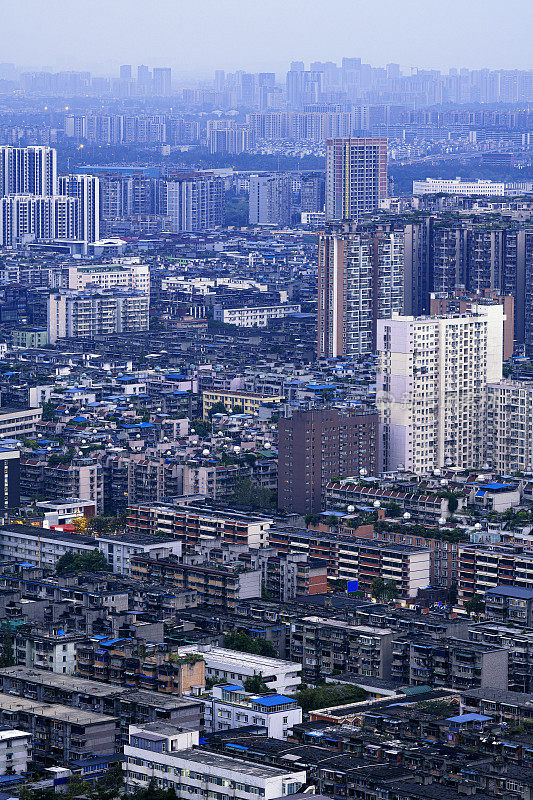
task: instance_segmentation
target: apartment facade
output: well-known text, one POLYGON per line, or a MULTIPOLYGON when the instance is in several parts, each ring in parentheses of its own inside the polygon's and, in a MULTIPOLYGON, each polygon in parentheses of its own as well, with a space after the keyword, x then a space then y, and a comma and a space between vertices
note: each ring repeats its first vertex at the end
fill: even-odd
POLYGON ((213 405, 221 403, 225 406, 227 412, 242 413, 255 415, 263 403, 276 403, 285 400, 284 396, 278 395, 265 395, 235 391, 209 390, 202 393, 203 420, 209 419, 209 412, 213 405))
POLYGON ((459 557, 458 586, 458 600, 461 605, 476 595, 483 597, 488 590, 498 587, 516 587, 528 589, 533 585, 533 551, 520 546, 479 545, 461 546, 459 557))
POLYGON ((49 296, 47 310, 47 328, 49 341, 52 345, 60 338, 91 338, 97 336, 105 336, 124 332, 149 330, 149 295, 135 292, 98 291, 96 292, 70 292, 54 293, 49 296))
POLYGON ((487 427, 486 439, 487 443, 487 461, 498 474, 514 474, 518 472, 531 472, 533 468, 533 385, 523 382, 505 380, 498 383, 492 383, 487 386, 488 396, 487 427))
POLYGON ((221 793, 230 794, 236 800, 254 800, 258 797, 270 800, 297 793, 306 781, 306 771, 292 771, 255 763, 204 750, 198 747, 199 739, 198 731, 189 731, 162 724, 151 724, 140 726, 130 726, 129 742, 124 747, 126 792, 148 787, 153 778, 160 788, 173 789, 177 797, 186 800, 193 794, 200 794, 208 791, 214 796, 221 793))
MULTIPOLYGON (((67 708, 72 715, 84 711, 112 717, 120 722, 116 735, 117 744, 128 739, 128 725, 143 722, 165 722, 198 730, 201 724, 202 705, 194 698, 183 698, 155 691, 149 691, 71 676, 33 669, 21 666, 0 668, 0 690, 5 693, 0 696, 32 705, 47 705, 52 708, 57 704, 67 708)), ((116 752, 113 746, 109 752, 116 752)))
POLYGON ((171 233, 190 232, 213 229, 223 224, 224 212, 224 184, 221 178, 208 175, 185 175, 178 178, 169 179, 166 184, 166 209, 170 222, 171 233))
POLYGON ((341 220, 358 219, 362 214, 376 210, 381 199, 387 196, 387 138, 356 138, 326 139, 326 220, 341 220))
POLYGON ((241 570, 231 567, 223 567, 217 568, 182 564, 175 558, 162 558, 154 559, 137 556, 131 560, 131 576, 146 583, 162 583, 181 590, 193 590, 196 594, 198 603, 233 610, 240 599, 259 597, 261 593, 261 570, 241 570))
POLYGON ((291 204, 292 192, 290 175, 277 174, 273 175, 250 175, 249 202, 249 221, 251 225, 266 225, 289 226, 291 221, 291 204))
POLYGON ((214 686, 210 697, 203 699, 204 711, 205 729, 210 732, 228 730, 250 725, 257 725, 266 728, 268 738, 277 739, 286 739, 288 733, 294 725, 302 722, 302 710, 294 698, 280 694, 258 695, 246 691, 241 685, 229 685, 214 686))
POLYGON ((333 229, 319 235, 318 281, 318 357, 325 358, 344 356, 353 356, 376 352, 377 320, 390 318, 394 312, 403 313, 404 307, 405 235, 403 230, 389 231, 359 228, 347 223, 343 228, 333 229))
POLYGON ((378 403, 380 414, 380 433, 382 448, 382 469, 387 472, 401 467, 422 476, 447 465, 462 468, 481 468, 486 456, 486 423, 487 383, 501 380, 503 348, 503 307, 483 306, 483 312, 475 315, 432 317, 405 317, 394 315, 392 319, 378 321, 378 349, 380 359, 377 378, 378 403))
POLYGON ((358 589, 368 594, 371 593, 373 581, 377 578, 395 581, 400 597, 416 597, 419 588, 424 588, 430 585, 431 569, 431 551, 424 547, 397 542, 374 541, 357 537, 357 531, 353 534, 340 533, 335 535, 310 529, 306 530, 273 527, 269 533, 270 547, 285 553, 298 552, 327 561, 328 578, 358 581, 358 589))
POLYGON ((133 505, 128 508, 127 526, 129 533, 144 533, 152 535, 158 531, 174 539, 179 539, 182 543, 184 553, 191 553, 202 538, 220 539, 221 544, 233 544, 244 545, 253 549, 268 546, 268 533, 273 522, 270 518, 257 515, 244 514, 236 511, 212 509, 199 505, 183 505, 167 506, 163 504, 151 504, 149 505, 133 505))
POLYGON ((300 687, 302 667, 300 663, 236 651, 221 647, 209 645, 188 645, 178 648, 178 655, 201 655, 205 662, 205 676, 209 678, 242 684, 249 678, 260 675, 270 690, 280 694, 292 694, 300 687))
POLYGON ((383 679, 389 679, 392 656, 392 643, 399 634, 391 629, 364 625, 350 625, 344 621, 314 616, 309 616, 292 622, 290 626, 290 658, 302 664, 303 677, 314 680, 341 673, 383 679))
POLYGON ((300 313, 301 309, 301 305, 287 303, 282 305, 257 307, 255 306, 239 308, 232 308, 214 307, 213 318, 217 321, 246 328, 261 327, 267 327, 270 320, 283 318, 289 315, 300 313))
POLYGON ((118 721, 116 717, 57 704, 44 703, 22 697, 14 697, 8 694, 0 694, 0 723, 29 732, 32 737, 32 759, 41 766, 55 766, 58 762, 66 765, 83 759, 91 755, 107 755, 115 752, 118 735, 118 721))
POLYGON ((280 419, 278 425, 278 504, 280 508, 303 514, 321 512, 326 488, 333 477, 357 474, 363 469, 370 475, 375 475, 378 467, 377 449, 378 445, 378 415, 371 409, 363 410, 329 408, 294 412, 292 416, 280 419))

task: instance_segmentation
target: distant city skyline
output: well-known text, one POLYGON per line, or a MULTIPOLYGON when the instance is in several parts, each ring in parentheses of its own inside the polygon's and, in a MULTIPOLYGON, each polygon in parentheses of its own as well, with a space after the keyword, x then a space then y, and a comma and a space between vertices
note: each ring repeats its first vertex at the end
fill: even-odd
POLYGON ((149 5, 139 0, 115 0, 111 3, 95 0, 89 4, 74 0, 68 4, 63 0, 24 0, 4 11, 2 60, 27 69, 85 69, 101 74, 114 74, 123 63, 171 66, 177 75, 206 77, 215 69, 286 72, 291 60, 339 61, 344 56, 358 56, 377 67, 393 61, 405 69, 414 68, 447 70, 451 67, 475 69, 533 69, 529 33, 533 19, 533 6, 529 0, 480 0, 437 2, 383 0, 379 5, 369 0, 331 0, 326 4, 312 0, 271 0, 267 3, 206 0, 201 6, 168 0, 157 0, 149 5))

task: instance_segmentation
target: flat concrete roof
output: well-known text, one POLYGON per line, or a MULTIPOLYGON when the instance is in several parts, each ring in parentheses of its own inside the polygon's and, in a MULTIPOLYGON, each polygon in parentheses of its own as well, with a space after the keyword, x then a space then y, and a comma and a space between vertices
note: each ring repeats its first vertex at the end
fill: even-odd
POLYGON ((75 708, 60 704, 54 704, 39 702, 28 699, 0 693, 0 710, 15 713, 21 712, 56 720, 87 726, 87 725, 116 722, 118 718, 107 715, 75 708))

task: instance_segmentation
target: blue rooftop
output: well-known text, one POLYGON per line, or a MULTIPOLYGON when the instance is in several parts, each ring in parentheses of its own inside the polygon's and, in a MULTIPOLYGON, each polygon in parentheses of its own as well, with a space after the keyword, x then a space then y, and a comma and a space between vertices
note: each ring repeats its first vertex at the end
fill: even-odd
POLYGON ((524 587, 512 586, 498 586, 487 590, 485 594, 492 594, 523 599, 533 599, 533 589, 529 589, 524 587))
POLYGON ((296 702, 294 699, 286 696, 277 694, 278 695, 274 695, 263 697, 250 698, 255 704, 262 705, 268 707, 272 707, 296 702))
POLYGON ((459 715, 448 718, 446 718, 446 721, 451 722, 460 723, 458 724, 477 721, 480 722, 487 722, 492 720, 492 718, 481 714, 473 713, 466 713, 468 714, 459 715))

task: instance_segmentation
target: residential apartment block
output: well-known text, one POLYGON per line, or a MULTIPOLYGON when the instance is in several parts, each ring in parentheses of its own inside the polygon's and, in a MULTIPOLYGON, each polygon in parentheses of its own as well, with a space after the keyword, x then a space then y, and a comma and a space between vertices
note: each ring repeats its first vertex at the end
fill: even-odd
POLYGON ((250 725, 256 725, 266 728, 268 738, 277 739, 287 739, 287 734, 295 724, 299 724, 302 720, 302 710, 294 698, 279 694, 258 695, 246 691, 241 685, 229 685, 213 686, 211 697, 203 698, 205 727, 208 732, 215 732, 237 728, 250 725))
POLYGON ((242 513, 237 511, 212 508, 206 505, 168 505, 155 503, 150 505, 133 505, 128 508, 127 524, 128 532, 133 534, 137 533, 154 534, 158 532, 181 541, 184 553, 190 553, 201 540, 207 538, 220 539, 220 544, 232 544, 245 545, 253 549, 268 546, 268 533, 273 521, 266 516, 242 513))
POLYGON ((364 213, 373 211, 379 207, 379 201, 387 195, 387 139, 383 138, 352 138, 326 139, 326 220, 344 220, 357 219, 364 213))
POLYGON ((514 474, 518 472, 531 472, 533 468, 533 385, 523 382, 506 380, 488 385, 488 401, 486 445, 487 461, 495 471, 501 474, 514 474))
POLYGON ((90 755, 106 755, 115 752, 119 729, 117 717, 53 703, 45 703, 23 697, 17 697, 1 693, 0 698, 0 722, 11 727, 15 726, 30 733, 32 737, 32 759, 42 767, 54 766, 58 763, 78 762, 90 755))
POLYGON ((321 512, 327 485, 334 477, 358 474, 361 469, 371 475, 376 474, 377 467, 378 429, 378 415, 373 409, 325 408, 293 412, 292 416, 280 419, 278 425, 278 503, 280 508, 303 514, 321 512))
POLYGON ((197 597, 198 603, 232 610, 239 599, 258 597, 261 593, 261 571, 257 569, 248 570, 229 566, 217 568, 202 565, 198 566, 182 563, 176 558, 146 558, 137 556, 132 559, 131 576, 146 583, 164 584, 180 590, 193 590, 197 597))
POLYGON ((59 338, 90 338, 132 331, 148 330, 149 318, 149 295, 126 290, 121 292, 99 290, 94 292, 66 292, 51 294, 48 299, 47 318, 47 326, 49 342, 54 345, 59 338))
POLYGON ((264 395, 234 391, 212 390, 202 392, 203 420, 209 419, 209 412, 213 405, 220 403, 224 405, 227 412, 240 413, 255 415, 263 404, 280 402, 285 399, 283 395, 264 395))
POLYGON ((292 694, 297 690, 301 682, 302 665, 299 663, 236 651, 221 647, 208 645, 186 645, 178 649, 179 655, 201 655, 205 662, 205 673, 207 678, 235 682, 241 684, 248 679, 260 674, 270 690, 280 694, 292 694))
POLYGON ((327 358, 360 355, 375 352, 377 339, 377 320, 390 318, 394 312, 401 314, 404 310, 405 237, 403 229, 386 231, 370 226, 366 228, 347 223, 343 227, 333 228, 319 235, 318 278, 318 358, 327 358))
POLYGON ((487 384, 502 379, 503 306, 483 306, 478 314, 437 317, 405 317, 393 315, 392 319, 378 321, 378 347, 380 358, 377 381, 378 403, 380 414, 380 434, 382 438, 382 467, 386 472, 402 467, 421 476, 448 465, 460 468, 481 468, 486 456, 486 418, 487 384))
POLYGON ((131 792, 139 788, 147 788, 153 778, 158 786, 175 790, 177 798, 185 800, 192 794, 197 794, 208 790, 220 794, 219 788, 225 789, 237 800, 254 800, 258 797, 270 800, 296 793, 306 782, 306 771, 293 771, 254 763, 198 748, 199 731, 188 731, 161 723, 130 727, 129 742, 124 746, 126 791, 131 792))
POLYGON ((214 306, 213 317, 216 321, 247 328, 260 327, 267 327, 270 320, 275 319, 280 319, 289 315, 300 313, 302 305, 288 303, 274 306, 256 306, 237 308, 224 308, 221 306, 214 306))

